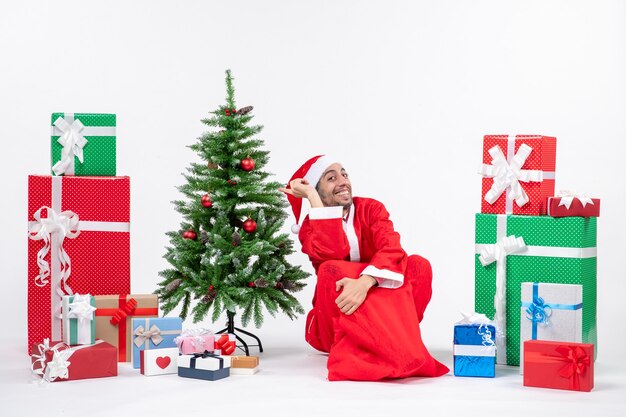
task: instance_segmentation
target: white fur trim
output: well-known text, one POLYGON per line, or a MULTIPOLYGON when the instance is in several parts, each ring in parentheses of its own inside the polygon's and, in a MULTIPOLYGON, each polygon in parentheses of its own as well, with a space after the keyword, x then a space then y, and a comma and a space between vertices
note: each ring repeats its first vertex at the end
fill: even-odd
POLYGON ((347 224, 344 224, 344 230, 346 233, 350 249, 350 260, 353 262, 360 262, 360 252, 358 240, 356 234, 354 227, 354 204, 352 204, 349 211, 347 224))
POLYGON ((393 289, 398 288, 403 284, 404 276, 401 274, 387 270, 379 269, 372 265, 368 265, 361 273, 361 275, 369 275, 377 279, 380 288, 389 288, 393 289))
POLYGON ((343 207, 339 206, 330 206, 332 207, 327 207, 311 208, 309 212, 309 219, 312 220, 333 219, 338 218, 342 218, 343 211, 343 207))
POLYGON ((315 163, 313 163, 304 177, 309 183, 311 185, 314 187, 316 186, 325 170, 331 165, 338 162, 338 160, 329 155, 325 155, 317 159, 315 163))

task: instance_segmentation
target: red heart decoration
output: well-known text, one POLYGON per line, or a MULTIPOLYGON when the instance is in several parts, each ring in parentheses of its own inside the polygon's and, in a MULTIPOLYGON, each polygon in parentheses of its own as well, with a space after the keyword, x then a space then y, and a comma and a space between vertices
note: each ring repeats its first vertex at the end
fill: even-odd
POLYGON ((157 366, 158 366, 162 369, 164 369, 170 364, 171 360, 172 359, 168 356, 164 356, 166 357, 157 357, 156 362, 157 366))

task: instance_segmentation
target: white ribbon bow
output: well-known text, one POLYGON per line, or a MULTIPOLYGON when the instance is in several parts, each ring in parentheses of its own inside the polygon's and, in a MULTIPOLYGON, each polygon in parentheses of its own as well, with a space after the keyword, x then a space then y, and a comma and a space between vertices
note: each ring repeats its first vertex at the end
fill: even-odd
POLYGON ((80 324, 93 320, 93 312, 97 309, 91 305, 91 297, 89 294, 85 295, 75 294, 72 301, 69 305, 68 319, 77 319, 80 324))
MULTIPOLYGON (((506 259, 507 255, 520 252, 527 249, 523 238, 512 235, 507 237, 503 237, 500 241, 493 245, 489 245, 482 250, 479 259, 484 267, 496 261, 496 292, 494 296, 494 305, 495 311, 494 320, 496 328, 496 344, 500 355, 506 355, 506 259)), ((499 363, 504 363, 507 361, 502 362, 500 359, 499 363)))
POLYGON ((74 155, 78 158, 81 163, 83 163, 83 148, 88 142, 84 137, 81 132, 85 127, 80 120, 76 119, 70 124, 64 118, 60 117, 55 120, 54 124, 62 133, 57 142, 63 146, 61 158, 52 168, 53 172, 57 175, 67 174, 74 175, 74 155))
POLYGON ((505 190, 510 189, 510 197, 515 200, 517 205, 521 207, 526 204, 529 200, 528 196, 521 186, 520 182, 539 182, 543 181, 543 172, 539 170, 523 170, 521 168, 532 151, 532 148, 526 144, 522 144, 515 155, 509 163, 498 145, 494 146, 488 151, 492 158, 492 165, 482 164, 478 171, 483 177, 494 178, 494 182, 491 188, 485 195, 484 199, 490 204, 494 204, 495 202, 505 190))
MULTIPOLYGON (((42 287, 48 284, 48 278, 50 275, 50 268, 48 263, 45 258, 51 247, 51 237, 52 233, 58 234, 58 256, 60 263, 60 281, 68 294, 72 294, 71 290, 65 284, 71 273, 71 261, 63 247, 64 238, 75 238, 80 234, 79 225, 79 218, 77 214, 71 211, 64 211, 58 214, 52 209, 44 205, 33 214, 36 221, 29 228, 29 237, 33 240, 44 240, 44 247, 38 252, 37 259, 37 263, 39 267, 39 273, 35 279, 35 285, 42 287), (42 218, 41 213, 43 209, 47 210, 47 218, 42 218)), ((62 296, 63 291, 59 290, 62 296)))
POLYGON ((558 195, 561 199, 558 206, 565 206, 568 211, 574 199, 578 199, 581 203, 584 208, 588 204, 595 205, 592 199, 583 194, 580 194, 573 190, 561 190, 558 195))
POLYGON ((43 343, 38 345, 37 348, 40 354, 33 354, 32 356, 35 360, 30 368, 35 376, 42 376, 41 383, 48 382, 52 382, 58 378, 63 379, 67 379, 69 376, 69 365, 72 364, 68 360, 75 351, 70 348, 60 350, 58 349, 64 346, 68 346, 63 343, 59 343, 51 348, 49 344, 49 339, 44 339, 43 343), (46 351, 53 351, 53 355, 52 360, 46 363, 46 351), (34 367, 39 366, 38 369, 34 367))
POLYGON ((157 326, 153 324, 149 330, 145 330, 144 326, 139 326, 135 331, 134 343, 139 349, 146 340, 150 339, 155 345, 159 345, 163 341, 163 337, 161 335, 161 331, 157 326))
POLYGON ((463 318, 455 323, 460 325, 465 324, 469 325, 474 324, 491 324, 492 322, 485 314, 473 312, 471 313, 460 312, 463 318))

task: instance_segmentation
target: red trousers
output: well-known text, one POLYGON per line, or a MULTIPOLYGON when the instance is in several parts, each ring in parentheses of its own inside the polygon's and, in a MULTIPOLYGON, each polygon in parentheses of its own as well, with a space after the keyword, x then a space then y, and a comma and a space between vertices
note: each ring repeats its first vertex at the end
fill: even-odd
POLYGON ((404 284, 400 288, 392 289, 372 287, 363 303, 351 316, 341 313, 335 302, 340 293, 336 291, 335 282, 345 277, 357 278, 367 264, 344 261, 328 261, 321 264, 317 272, 317 284, 312 308, 307 317, 305 338, 313 348, 328 353, 328 380, 360 380, 369 381, 417 376, 435 377, 448 373, 448 368, 434 359, 428 352, 421 339, 419 325, 431 296, 432 270, 429 261, 415 254, 408 258, 404 284))

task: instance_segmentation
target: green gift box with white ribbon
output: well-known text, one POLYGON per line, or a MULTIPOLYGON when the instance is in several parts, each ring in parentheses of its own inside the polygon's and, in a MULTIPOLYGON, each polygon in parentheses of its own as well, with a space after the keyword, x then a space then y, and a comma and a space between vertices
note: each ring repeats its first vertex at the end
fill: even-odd
POLYGON ((596 218, 532 216, 476 214, 475 281, 475 310, 486 315, 494 320, 498 329, 496 340, 498 364, 520 365, 520 346, 521 282, 533 282, 583 285, 582 342, 596 344, 597 337, 596 316, 596 218))
POLYGON ((95 298, 88 294, 82 295, 78 293, 73 295, 64 295, 62 301, 62 314, 63 342, 68 345, 89 345, 95 343, 95 309, 95 298))
POLYGON ((116 176, 116 114, 66 113, 53 113, 51 120, 51 149, 52 171, 53 175, 101 176, 116 176))

